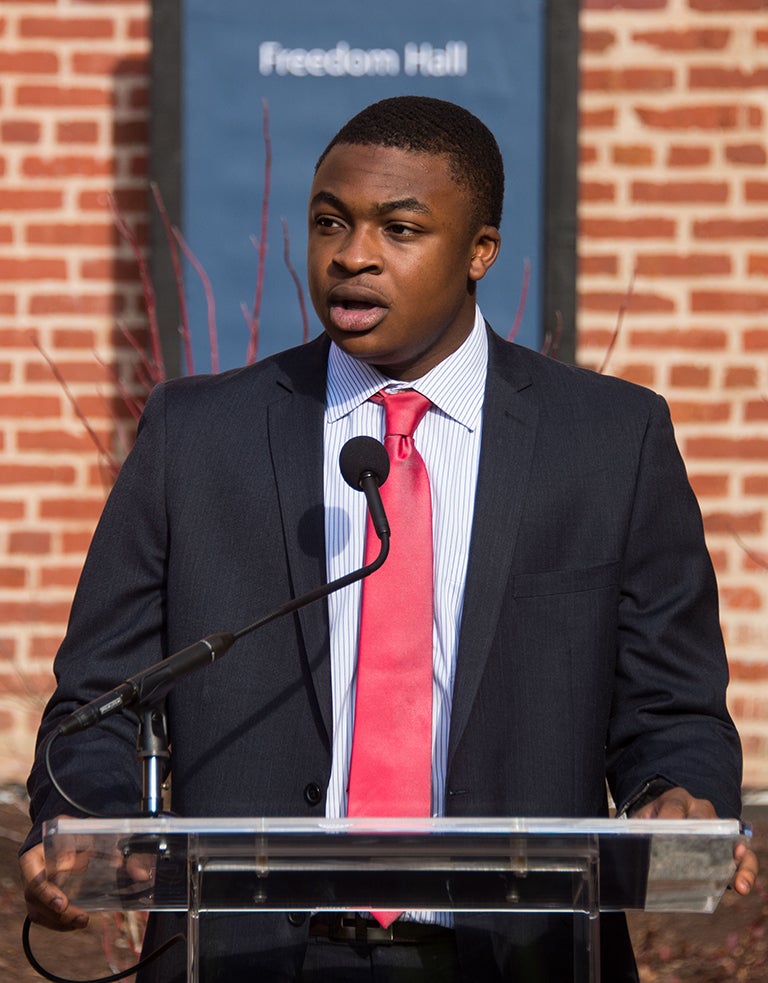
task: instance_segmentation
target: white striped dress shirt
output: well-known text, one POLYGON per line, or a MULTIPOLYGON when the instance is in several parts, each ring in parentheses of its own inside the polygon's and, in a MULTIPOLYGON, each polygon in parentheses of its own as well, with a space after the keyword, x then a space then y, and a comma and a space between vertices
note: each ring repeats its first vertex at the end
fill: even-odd
MULTIPOLYGON (((388 379, 372 367, 347 355, 332 343, 330 348, 324 428, 324 491, 327 576, 330 581, 362 565, 367 514, 364 494, 351 488, 341 476, 338 461, 341 448, 352 436, 367 435, 384 440, 384 408, 368 399, 383 388, 414 388, 433 403, 414 434, 414 442, 425 462, 430 479, 433 511, 434 573, 432 769, 432 815, 441 817, 445 811, 445 783, 452 697, 477 478, 488 351, 484 319, 477 308, 473 329, 464 344, 420 379, 407 384, 388 379)), ((346 816, 348 776, 353 732, 361 587, 359 582, 328 597, 330 636, 333 719, 332 768, 325 815, 335 818, 346 816)))

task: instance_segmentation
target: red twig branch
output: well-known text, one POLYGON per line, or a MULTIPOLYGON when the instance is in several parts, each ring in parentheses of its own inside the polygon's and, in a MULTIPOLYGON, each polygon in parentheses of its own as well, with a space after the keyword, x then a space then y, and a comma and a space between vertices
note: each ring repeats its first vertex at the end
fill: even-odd
POLYGON ((260 235, 256 246, 258 256, 256 286, 252 313, 249 320, 251 336, 247 357, 247 364, 251 364, 257 358, 261 306, 263 293, 264 273, 267 246, 268 214, 271 189, 272 149, 269 127, 269 110, 267 100, 262 100, 263 114, 263 132, 265 152, 264 182, 262 200, 260 235))
POLYGON ((100 456, 107 464, 111 477, 115 478, 119 469, 119 466, 92 426, 76 400, 59 368, 42 346, 34 332, 29 331, 27 334, 31 342, 37 349, 46 362, 70 404, 74 412, 96 447, 100 456))
POLYGON ((121 214, 113 196, 109 194, 108 199, 115 223, 120 233, 128 243, 134 255, 139 273, 148 321, 153 355, 153 360, 150 366, 151 377, 154 382, 162 381, 165 377, 165 369, 157 320, 157 310, 155 293, 145 256, 139 245, 135 234, 121 214))
POLYGON ((189 246, 180 230, 175 225, 172 229, 173 235, 183 251, 186 257, 195 270, 201 281, 206 299, 210 354, 211 358, 211 370, 215 375, 219 370, 218 333, 217 332, 215 298, 211 282, 204 268, 189 246))
POLYGON ((530 281, 531 267, 530 259, 526 258, 523 264, 523 276, 517 309, 513 324, 507 337, 507 341, 514 341, 519 331, 526 305, 530 281))
POLYGON ((292 278, 296 288, 298 301, 302 320, 302 340, 305 344, 309 339, 309 322, 302 284, 296 270, 292 263, 290 256, 290 242, 288 226, 286 219, 282 217, 282 221, 284 249, 284 262, 292 278))
POLYGON ((628 308, 633 292, 636 273, 636 268, 633 268, 628 287, 626 293, 618 310, 616 322, 612 337, 602 362, 597 370, 601 375, 606 369, 620 332, 624 316, 628 308))
POLYGON ((156 182, 149 182, 152 192, 163 226, 166 240, 174 272, 180 316, 179 330, 182 340, 188 374, 194 374, 193 355, 189 319, 184 286, 183 271, 180 259, 175 236, 176 231, 171 224, 165 205, 156 182))

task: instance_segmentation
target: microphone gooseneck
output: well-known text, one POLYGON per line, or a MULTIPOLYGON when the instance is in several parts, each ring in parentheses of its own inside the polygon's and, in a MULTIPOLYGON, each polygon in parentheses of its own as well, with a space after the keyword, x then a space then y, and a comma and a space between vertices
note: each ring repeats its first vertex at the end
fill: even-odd
POLYGON ((371 574, 383 564, 389 551, 389 528, 378 488, 387 478, 389 471, 389 458, 383 444, 371 437, 356 437, 344 444, 340 457, 340 466, 344 477, 352 487, 364 492, 381 548, 377 557, 367 565, 285 603, 270 613, 237 631, 214 633, 175 653, 137 674, 70 714, 53 733, 59 737, 84 730, 111 715, 129 707, 144 708, 159 703, 179 679, 225 654, 237 640, 272 621, 299 609, 371 574))

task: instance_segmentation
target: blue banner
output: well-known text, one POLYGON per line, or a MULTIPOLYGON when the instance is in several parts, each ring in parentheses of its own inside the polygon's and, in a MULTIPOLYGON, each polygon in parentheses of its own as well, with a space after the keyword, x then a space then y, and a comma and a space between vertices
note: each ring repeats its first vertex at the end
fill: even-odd
MULTIPOLYGON (((394 94, 416 93, 459 102, 477 115, 494 131, 504 156, 507 182, 501 258, 479 288, 480 307, 497 330, 506 336, 515 323, 522 292, 528 291, 516 340, 535 348, 541 345, 545 126, 545 0, 442 0, 441 4, 396 1, 364 8, 350 0, 329 0, 322 4, 285 0, 269 5, 246 0, 185 0, 182 10, 182 135, 183 171, 182 226, 187 243, 208 276, 215 298, 222 369, 245 362, 250 328, 242 311, 260 307, 258 358, 303 341, 304 325, 295 276, 299 277, 312 337, 320 331, 305 288, 306 204, 316 159, 340 126, 365 105, 394 94), (272 153, 265 233, 262 237, 266 148, 272 153), (257 285, 258 244, 266 242, 263 281, 257 285), (286 231, 290 260, 285 262, 286 231)), ((210 370, 205 293, 191 266, 186 274, 195 371, 210 370)))

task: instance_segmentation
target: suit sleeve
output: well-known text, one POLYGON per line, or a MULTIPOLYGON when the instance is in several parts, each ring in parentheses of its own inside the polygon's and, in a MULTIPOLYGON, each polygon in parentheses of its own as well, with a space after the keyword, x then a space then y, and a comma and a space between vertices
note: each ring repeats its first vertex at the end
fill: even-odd
POLYGON ((614 693, 607 746, 607 771, 614 798, 620 808, 638 794, 648 781, 658 777, 687 789, 692 795, 710 800, 721 818, 740 816, 741 744, 724 702, 729 673, 719 624, 717 586, 705 542, 701 516, 676 444, 666 402, 655 396, 640 454, 633 505, 624 553, 619 606, 619 640, 614 693))
MULTIPOLYGON (((164 657, 164 595, 167 528, 164 494, 164 400, 162 386, 151 395, 133 448, 122 468, 97 526, 73 601, 67 633, 53 664, 58 685, 46 708, 38 736, 36 756, 28 783, 34 827, 24 847, 40 840, 42 821, 73 810, 49 782, 44 760, 45 743, 52 732, 75 709, 164 657)), ((142 782, 136 755, 136 718, 131 712, 118 714, 79 734, 58 738, 52 748, 52 766, 59 782, 71 797, 95 813, 132 814, 139 810, 142 782)))

